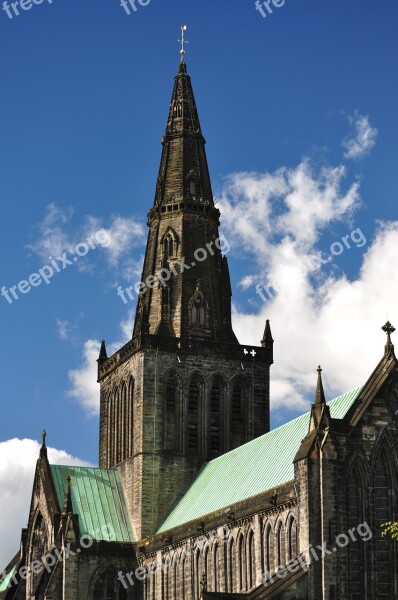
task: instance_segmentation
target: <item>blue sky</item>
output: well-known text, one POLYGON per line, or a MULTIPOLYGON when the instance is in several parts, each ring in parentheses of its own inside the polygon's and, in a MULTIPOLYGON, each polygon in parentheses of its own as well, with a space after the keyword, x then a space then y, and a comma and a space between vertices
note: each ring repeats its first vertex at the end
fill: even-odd
MULTIPOLYGON (((41 285, 11 304, 1 297, 3 419, 0 423, 0 440, 38 437, 45 426, 49 444, 95 464, 97 460, 98 423, 84 391, 90 370, 69 374, 93 355, 94 341, 105 338, 116 345, 129 329, 129 310, 116 295, 115 286, 137 275, 144 246, 147 211, 152 204, 168 107, 179 58, 179 25, 187 23, 189 44, 187 58, 205 138, 214 190, 226 212, 225 232, 231 241, 230 262, 234 288, 236 326, 241 342, 256 343, 265 317, 271 315, 276 353, 274 425, 301 412, 310 395, 319 354, 305 356, 302 364, 288 349, 296 347, 303 327, 306 347, 318 347, 330 394, 342 392, 345 385, 361 384, 381 355, 384 339, 379 329, 387 317, 398 322, 393 294, 395 282, 386 267, 394 257, 397 175, 397 2, 290 0, 263 19, 252 2, 155 0, 128 16, 117 0, 48 0, 11 19, 0 10, 1 78, 1 118, 0 171, 2 206, 0 237, 2 260, 0 285, 9 288, 47 264, 46 251, 57 246, 63 252, 102 227, 116 234, 119 245, 95 250, 53 278, 50 285, 41 285), (301 202, 319 185, 321 206, 327 204, 327 189, 333 188, 331 204, 311 235, 295 246, 299 256, 329 249, 330 245, 358 227, 367 239, 365 246, 348 248, 321 271, 307 277, 313 287, 304 293, 302 284, 284 294, 289 306, 281 306, 275 298, 263 303, 255 291, 255 282, 263 284, 285 247, 286 235, 291 238, 294 213, 286 208, 286 190, 278 192, 268 224, 278 225, 271 246, 247 243, 249 232, 233 223, 247 203, 253 183, 263 186, 268 203, 270 182, 303 194, 301 202), (353 322, 344 302, 325 305, 325 296, 337 297, 350 282, 358 282, 364 309, 353 322), (354 143, 362 122, 366 145, 350 158, 348 144, 354 143), (328 336, 327 323, 341 318, 340 341, 328 336), (334 374, 351 360, 356 365, 351 379, 334 374), (303 316, 309 295, 317 313, 312 329, 310 315, 303 316), (358 361, 354 353, 366 345, 366 354, 358 361), (287 211, 291 218, 288 225, 279 218, 287 211), (239 185, 231 183, 231 175, 239 173, 239 185), (302 296, 297 310, 294 293, 302 296), (367 255, 367 269, 360 270, 367 255)), ((302 228, 310 228, 314 216, 307 215, 302 228)))

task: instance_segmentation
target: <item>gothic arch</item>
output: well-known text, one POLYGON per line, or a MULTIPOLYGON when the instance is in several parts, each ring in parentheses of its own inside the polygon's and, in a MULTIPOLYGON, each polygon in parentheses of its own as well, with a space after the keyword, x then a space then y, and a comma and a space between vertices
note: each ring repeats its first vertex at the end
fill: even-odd
POLYGON ((164 399, 163 404, 164 417, 163 446, 165 451, 177 452, 181 452, 182 444, 182 382, 181 378, 175 370, 168 370, 164 377, 163 394, 164 399))
POLYGON ((243 591, 245 588, 245 565, 246 567, 245 545, 244 536, 242 532, 238 533, 237 544, 237 585, 238 591, 243 591))
POLYGON ((236 556, 236 549, 235 542, 232 536, 231 536, 227 543, 227 567, 226 571, 227 575, 227 592, 233 592, 235 588, 236 566, 237 557, 236 556))
POLYGON ((287 560, 289 561, 295 558, 298 554, 298 535, 297 520, 294 514, 290 513, 288 516, 286 524, 287 540, 287 560))
POLYGON ((286 557, 285 534, 285 529, 281 519, 279 517, 275 525, 275 547, 276 553, 275 551, 276 557, 277 567, 282 566, 286 564, 286 557))
POLYGON ((187 430, 186 446, 188 454, 202 454, 203 432, 202 428, 203 410, 203 402, 205 391, 205 384, 203 378, 199 372, 193 372, 190 376, 187 383, 187 397, 186 414, 187 430))
POLYGON ((240 376, 235 376, 231 382, 230 386, 229 413, 229 417, 231 436, 231 447, 234 448, 238 447, 247 441, 248 416, 249 398, 249 388, 245 379, 240 376))
POLYGON ((270 520, 267 520, 264 525, 263 532, 263 566, 264 572, 273 572, 275 565, 275 537, 271 522, 270 520))
POLYGON ((134 423, 135 401, 135 382, 134 377, 130 376, 127 384, 128 388, 127 413, 127 433, 126 454, 126 458, 133 456, 134 452, 134 423))
POLYGON ((217 542, 215 542, 212 549, 213 559, 213 566, 214 564, 213 573, 213 588, 214 592, 220 591, 219 590, 219 547, 217 542))
POLYGON ((213 375, 209 381, 208 390, 208 407, 207 411, 208 417, 209 443, 208 454, 212 459, 222 454, 225 444, 225 421, 222 417, 225 412, 225 406, 227 390, 227 386, 224 377, 218 373, 213 375))
POLYGON ((247 571, 247 575, 246 579, 247 583, 247 589, 250 590, 255 586, 256 582, 256 565, 255 542, 254 533, 251 526, 247 534, 246 543, 246 553, 247 571))
POLYGON ((166 230, 161 239, 161 243, 163 250, 163 256, 166 260, 169 258, 174 257, 178 255, 178 249, 180 244, 180 240, 178 235, 172 226, 168 226, 166 230))

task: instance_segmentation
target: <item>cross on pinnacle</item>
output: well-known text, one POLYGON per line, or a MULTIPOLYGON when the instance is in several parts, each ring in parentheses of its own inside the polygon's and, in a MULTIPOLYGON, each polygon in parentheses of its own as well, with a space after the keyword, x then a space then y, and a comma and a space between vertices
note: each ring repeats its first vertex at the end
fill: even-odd
POLYGON ((178 40, 179 43, 181 43, 181 48, 180 52, 181 56, 181 62, 184 62, 185 54, 186 54, 185 45, 189 43, 185 38, 184 35, 187 30, 187 26, 186 25, 182 25, 184 26, 181 26, 181 33, 182 31, 181 39, 178 40))
POLYGON ((394 333, 395 329, 389 321, 387 321, 387 322, 382 328, 382 329, 387 335, 387 344, 390 345, 391 345, 391 334, 394 333))

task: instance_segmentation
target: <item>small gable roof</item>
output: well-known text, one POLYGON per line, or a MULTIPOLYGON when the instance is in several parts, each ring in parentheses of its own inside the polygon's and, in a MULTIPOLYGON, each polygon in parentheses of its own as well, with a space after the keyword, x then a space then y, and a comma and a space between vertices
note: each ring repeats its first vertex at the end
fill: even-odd
MULTIPOLYGON (((310 414, 309 412, 207 463, 202 469, 160 527, 157 533, 163 532, 259 494, 293 480, 294 476, 294 458, 302 440, 308 433, 310 414)), ((359 387, 328 402, 332 418, 343 419, 363 388, 359 387)))
POLYGON ((123 494, 120 478, 117 470, 113 469, 108 470, 96 468, 50 465, 51 471, 60 508, 63 506, 67 482, 67 478, 71 477, 71 494, 73 513, 78 516, 80 535, 88 535, 99 541, 110 541, 132 543, 134 538, 123 494))

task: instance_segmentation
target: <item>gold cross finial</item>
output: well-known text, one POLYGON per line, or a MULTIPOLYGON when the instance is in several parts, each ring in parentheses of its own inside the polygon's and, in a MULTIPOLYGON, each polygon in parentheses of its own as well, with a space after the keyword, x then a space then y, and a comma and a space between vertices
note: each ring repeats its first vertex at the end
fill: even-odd
POLYGON ((185 38, 185 32, 187 31, 187 27, 188 26, 184 25, 182 26, 181 27, 181 39, 178 40, 179 43, 181 43, 181 48, 180 52, 181 56, 181 62, 184 62, 184 60, 186 52, 185 48, 185 44, 189 43, 185 38))

